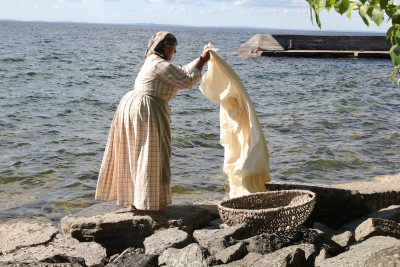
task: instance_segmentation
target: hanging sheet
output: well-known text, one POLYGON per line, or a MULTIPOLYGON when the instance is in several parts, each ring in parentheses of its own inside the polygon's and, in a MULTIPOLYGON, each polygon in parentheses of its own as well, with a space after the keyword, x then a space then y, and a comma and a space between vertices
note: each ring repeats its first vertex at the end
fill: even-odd
POLYGON ((200 90, 209 100, 220 103, 220 142, 224 149, 224 165, 223 170, 228 176, 230 189, 229 196, 231 198, 258 192, 266 192, 265 183, 270 181, 269 168, 269 158, 267 145, 257 116, 246 89, 239 77, 229 65, 221 57, 215 50, 210 50, 211 57, 208 63, 208 70, 203 76, 200 86, 200 90))

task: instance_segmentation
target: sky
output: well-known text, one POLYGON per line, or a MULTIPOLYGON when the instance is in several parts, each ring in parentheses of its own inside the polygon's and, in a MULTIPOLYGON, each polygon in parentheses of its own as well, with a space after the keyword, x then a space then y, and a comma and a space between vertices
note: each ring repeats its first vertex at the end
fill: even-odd
MULTIPOLYGON (((214 27, 250 27, 276 29, 309 30, 319 31, 318 26, 310 20, 309 6, 306 0, 213 0, 86 0, 0 0, 0 20, 5 19, 32 21, 57 21, 126 24, 146 23, 214 27)), ((379 27, 372 23, 368 28, 358 15, 358 11, 354 11, 350 20, 346 15, 341 16, 332 9, 329 13, 325 11, 321 16, 322 31, 386 32, 391 25, 385 22, 379 27)))

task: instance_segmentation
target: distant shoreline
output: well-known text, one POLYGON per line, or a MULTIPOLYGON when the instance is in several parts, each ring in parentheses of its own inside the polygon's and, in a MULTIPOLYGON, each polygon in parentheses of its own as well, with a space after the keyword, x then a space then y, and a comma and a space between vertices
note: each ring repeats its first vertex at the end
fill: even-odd
POLYGON ((200 26, 188 25, 166 24, 144 23, 108 23, 86 22, 80 22, 58 21, 46 21, 42 20, 28 21, 22 20, 4 19, 0 19, 0 22, 10 22, 33 23, 39 23, 76 24, 101 25, 139 26, 150 27, 174 27, 185 28, 224 29, 232 29, 255 30, 275 31, 290 32, 309 32, 313 34, 333 34, 342 33, 358 35, 364 34, 365 35, 386 35, 386 31, 345 31, 347 30, 336 31, 332 30, 326 31, 316 29, 316 30, 289 29, 265 28, 261 27, 229 26, 200 26))

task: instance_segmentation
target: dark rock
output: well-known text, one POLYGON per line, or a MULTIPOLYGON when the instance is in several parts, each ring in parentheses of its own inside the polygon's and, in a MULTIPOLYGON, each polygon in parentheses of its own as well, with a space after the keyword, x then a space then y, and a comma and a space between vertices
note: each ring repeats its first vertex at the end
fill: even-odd
POLYGON ((81 266, 87 267, 87 265, 85 263, 85 259, 83 258, 71 257, 71 256, 56 254, 58 255, 53 255, 50 257, 40 260, 40 262, 47 263, 73 263, 78 264, 81 266))
POLYGON ((224 263, 227 263, 238 260, 242 258, 248 253, 245 242, 241 242, 237 244, 226 248, 227 249, 222 250, 215 254, 215 259, 224 263))
POLYGON ((315 222, 321 222, 332 229, 337 229, 349 221, 356 219, 383 208, 393 205, 400 204, 400 183, 391 183, 391 184, 376 182, 358 182, 339 184, 332 184, 328 185, 322 184, 296 183, 277 181, 266 183, 267 190, 281 190, 300 189, 314 191, 317 195, 317 200, 313 211, 304 225, 310 226, 315 222))
POLYGON ((224 223, 221 218, 214 220, 209 223, 210 227, 216 229, 226 228, 226 224, 224 228, 224 225, 223 227, 224 223))
POLYGON ((189 233, 191 233, 196 229, 207 226, 211 218, 207 209, 194 205, 173 205, 167 206, 164 212, 134 211, 129 211, 116 205, 116 202, 105 202, 100 204, 94 205, 76 214, 64 217, 61 221, 61 225, 64 235, 73 237, 82 242, 94 241, 105 247, 109 256, 118 253, 130 247, 142 247, 144 239, 152 235, 156 230, 161 229, 176 227, 189 233))
POLYGON ((353 233, 354 236, 355 232, 355 229, 362 223, 370 218, 378 218, 391 220, 399 223, 400 221, 400 206, 396 205, 392 205, 387 208, 379 210, 379 211, 371 213, 367 215, 360 218, 358 218, 347 223, 342 226, 339 230, 340 232, 349 231, 353 233))
POLYGON ((400 239, 400 224, 390 220, 377 218, 370 218, 358 226, 355 231, 355 238, 358 242, 369 238, 373 236, 379 236, 377 235, 385 236, 389 236, 394 237, 400 239))
POLYGON ((314 265, 317 254, 317 249, 315 245, 311 244, 301 244, 297 246, 304 251, 305 255, 305 259, 306 263, 305 266, 309 267, 313 267, 314 265))
POLYGON ((351 246, 349 250, 340 254, 336 256, 319 262, 316 266, 325 267, 331 267, 344 266, 348 267, 371 266, 395 266, 399 263, 397 260, 399 256, 400 246, 400 240, 390 237, 375 236, 370 238, 363 242, 351 246), (368 263, 375 262, 382 262, 380 261, 388 263, 391 262, 396 264, 372 265, 367 265, 368 263), (379 259, 379 255, 383 257, 379 259))
POLYGON ((313 228, 317 229, 324 232, 323 238, 321 240, 318 244, 318 247, 327 251, 330 255, 335 256, 345 251, 346 247, 347 247, 355 242, 354 235, 349 231, 344 231, 344 232, 332 230, 325 225, 317 222, 318 223, 314 223, 313 228))
POLYGON ((206 259, 206 253, 198 244, 194 243, 189 245, 182 249, 170 248, 165 251, 160 255, 159 260, 159 266, 188 267, 186 266, 197 267, 207 267, 208 265, 206 259))
POLYGON ((133 266, 138 267, 157 267, 158 265, 158 259, 157 255, 141 254, 136 252, 135 248, 130 248, 122 252, 120 256, 113 261, 113 262, 106 265, 108 267, 129 267, 133 266))
MULTIPOLYGON (((277 266, 297 266, 309 266, 304 251, 301 247, 305 244, 287 247, 276 251, 272 253, 263 255, 255 253, 250 253, 242 259, 237 261, 232 262, 226 265, 230 267, 246 267, 250 266, 254 267, 277 266)), ((308 256, 310 262, 312 260, 312 256, 310 255, 308 256)))
POLYGON ((223 249, 230 245, 233 245, 237 239, 243 239, 248 237, 250 233, 246 229, 246 224, 239 224, 234 226, 221 229, 203 229, 194 231, 193 236, 196 240, 202 247, 207 249, 211 254, 213 254, 221 249, 223 249))
POLYGON ((144 240, 145 254, 155 254, 159 255, 165 250, 169 248, 182 248, 186 246, 191 243, 192 239, 185 231, 180 230, 177 228, 170 228, 166 230, 159 231, 144 240))
POLYGON ((263 234, 255 236, 246 240, 248 243, 248 251, 261 254, 265 254, 270 253, 287 246, 304 243, 315 244, 321 239, 321 233, 315 230, 304 228, 297 228, 289 231, 283 232, 279 232, 271 234, 263 234))

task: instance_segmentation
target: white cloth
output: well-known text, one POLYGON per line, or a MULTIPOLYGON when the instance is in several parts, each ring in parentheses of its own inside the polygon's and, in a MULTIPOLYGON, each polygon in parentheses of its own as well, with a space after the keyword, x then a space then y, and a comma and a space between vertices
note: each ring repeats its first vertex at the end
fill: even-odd
POLYGON ((230 188, 230 198, 257 192, 266 192, 265 183, 270 181, 269 168, 269 158, 268 151, 265 139, 257 116, 246 89, 241 80, 234 71, 221 57, 216 51, 210 49, 211 57, 208 66, 208 70, 203 76, 200 86, 200 90, 209 100, 220 103, 220 143, 225 148, 224 161, 224 171, 228 176, 230 188))

